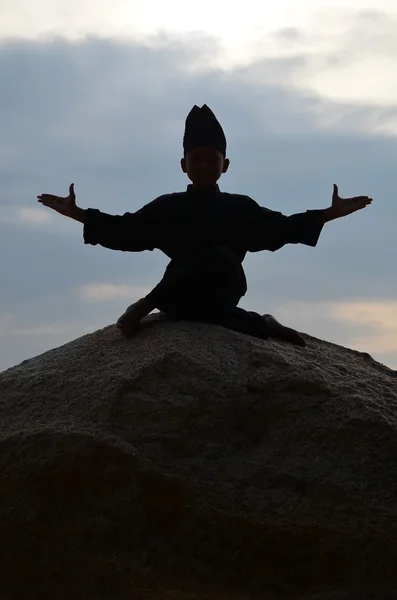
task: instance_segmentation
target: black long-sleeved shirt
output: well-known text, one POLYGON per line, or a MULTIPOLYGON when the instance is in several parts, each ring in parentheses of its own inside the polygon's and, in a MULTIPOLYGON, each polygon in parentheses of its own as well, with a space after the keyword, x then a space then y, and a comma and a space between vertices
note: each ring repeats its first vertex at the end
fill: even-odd
POLYGON ((252 198, 244 195, 221 192, 218 186, 207 192, 196 192, 190 184, 185 192, 173 193, 160 196, 136 212, 117 216, 109 215, 96 209, 86 209, 83 234, 85 244, 100 245, 110 249, 135 252, 147 250, 160 249, 171 259, 175 259, 200 246, 223 245, 233 250, 242 264, 247 252, 256 252, 264 250, 276 251, 286 244, 304 244, 315 248, 324 225, 323 210, 311 210, 290 216, 259 206, 252 198))

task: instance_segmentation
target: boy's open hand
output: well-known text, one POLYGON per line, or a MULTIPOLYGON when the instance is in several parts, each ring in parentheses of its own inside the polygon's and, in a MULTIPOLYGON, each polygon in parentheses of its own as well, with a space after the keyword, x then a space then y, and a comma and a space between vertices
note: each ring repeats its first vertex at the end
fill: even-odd
POLYGON ((63 197, 50 194, 42 194, 37 197, 39 202, 45 206, 49 207, 63 215, 67 216, 71 216, 76 209, 76 199, 74 189, 74 184, 72 183, 69 187, 69 194, 67 197, 63 197))
POLYGON ((332 203, 331 210, 334 218, 344 217, 352 213, 362 209, 371 204, 372 198, 365 196, 360 196, 349 198, 340 198, 338 191, 338 186, 334 183, 333 190, 332 203))

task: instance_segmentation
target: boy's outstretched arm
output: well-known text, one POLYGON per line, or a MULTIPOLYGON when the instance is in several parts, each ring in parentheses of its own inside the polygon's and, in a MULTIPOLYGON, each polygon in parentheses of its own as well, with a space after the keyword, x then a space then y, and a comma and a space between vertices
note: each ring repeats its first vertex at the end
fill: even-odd
POLYGON ((38 198, 39 202, 61 214, 84 224, 83 235, 85 244, 100 245, 110 249, 126 251, 133 251, 153 250, 155 246, 154 239, 157 228, 156 209, 156 200, 134 213, 126 213, 121 216, 115 216, 104 213, 96 209, 83 209, 77 206, 73 183, 69 188, 69 194, 66 198, 49 194, 41 194, 38 198))
POLYGON ((360 196, 349 198, 340 198, 338 191, 338 186, 334 183, 334 187, 331 206, 325 209, 307 211, 289 216, 261 207, 261 216, 253 226, 252 231, 253 235, 250 241, 249 251, 254 252, 264 250, 276 251, 286 244, 302 244, 314 247, 316 246, 322 230, 325 223, 346 216, 364 208, 372 203, 372 198, 365 196, 360 196))

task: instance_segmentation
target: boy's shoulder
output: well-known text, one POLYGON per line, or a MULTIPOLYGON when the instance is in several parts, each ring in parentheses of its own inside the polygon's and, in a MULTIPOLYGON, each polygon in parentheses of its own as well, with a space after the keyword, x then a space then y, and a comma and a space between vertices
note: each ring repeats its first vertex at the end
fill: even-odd
POLYGON ((235 205, 247 207, 248 206, 259 206, 255 200, 249 196, 245 194, 226 192, 221 192, 222 196, 228 201, 235 204, 235 205))
MULTIPOLYGON (((259 204, 252 198, 246 194, 219 191, 220 197, 227 202, 227 203, 236 207, 259 207, 259 204)), ((172 192, 160 195, 153 200, 150 204, 153 207, 164 207, 178 204, 179 201, 184 201, 187 196, 187 191, 180 191, 178 192, 172 192)))
POLYGON ((156 200, 163 199, 167 199, 172 198, 185 196, 186 195, 186 191, 180 191, 178 192, 171 192, 162 194, 156 198, 156 200))
POLYGON ((174 202, 185 197, 186 196, 186 192, 172 192, 168 193, 162 194, 156 197, 151 203, 152 205, 155 204, 157 205, 173 203, 174 202))
POLYGON ((235 198, 242 201, 246 201, 255 202, 249 195, 245 194, 229 192, 226 192, 222 191, 221 194, 228 197, 235 198))
POLYGON ((176 192, 174 193, 170 193, 162 194, 158 196, 145 205, 141 210, 151 210, 159 208, 165 208, 175 203, 179 198, 183 196, 184 193, 176 192))

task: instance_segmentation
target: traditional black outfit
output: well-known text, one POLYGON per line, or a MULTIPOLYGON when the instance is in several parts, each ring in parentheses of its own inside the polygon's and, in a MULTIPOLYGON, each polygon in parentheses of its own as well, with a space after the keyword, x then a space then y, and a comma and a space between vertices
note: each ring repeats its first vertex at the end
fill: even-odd
MULTIPOLYGON (((262 338, 268 337, 264 321, 259 314, 241 309, 237 305, 248 289, 242 263, 248 251, 255 252, 263 250, 275 251, 289 243, 316 246, 324 223, 323 210, 313 210, 287 217, 282 214, 260 206, 248 196, 221 192, 217 185, 206 191, 195 191, 190 184, 185 192, 167 194, 159 197, 134 213, 126 213, 122 216, 114 216, 103 213, 96 209, 87 209, 84 224, 84 242, 116 250, 136 252, 146 250, 160 249, 171 259, 162 280, 148 295, 154 306, 174 319, 197 320, 220 324, 231 329, 262 338)), ((210 109, 205 104, 203 108, 194 107, 186 120, 184 143, 185 153, 196 146, 212 146, 226 154, 226 140, 221 127, 210 109)))

